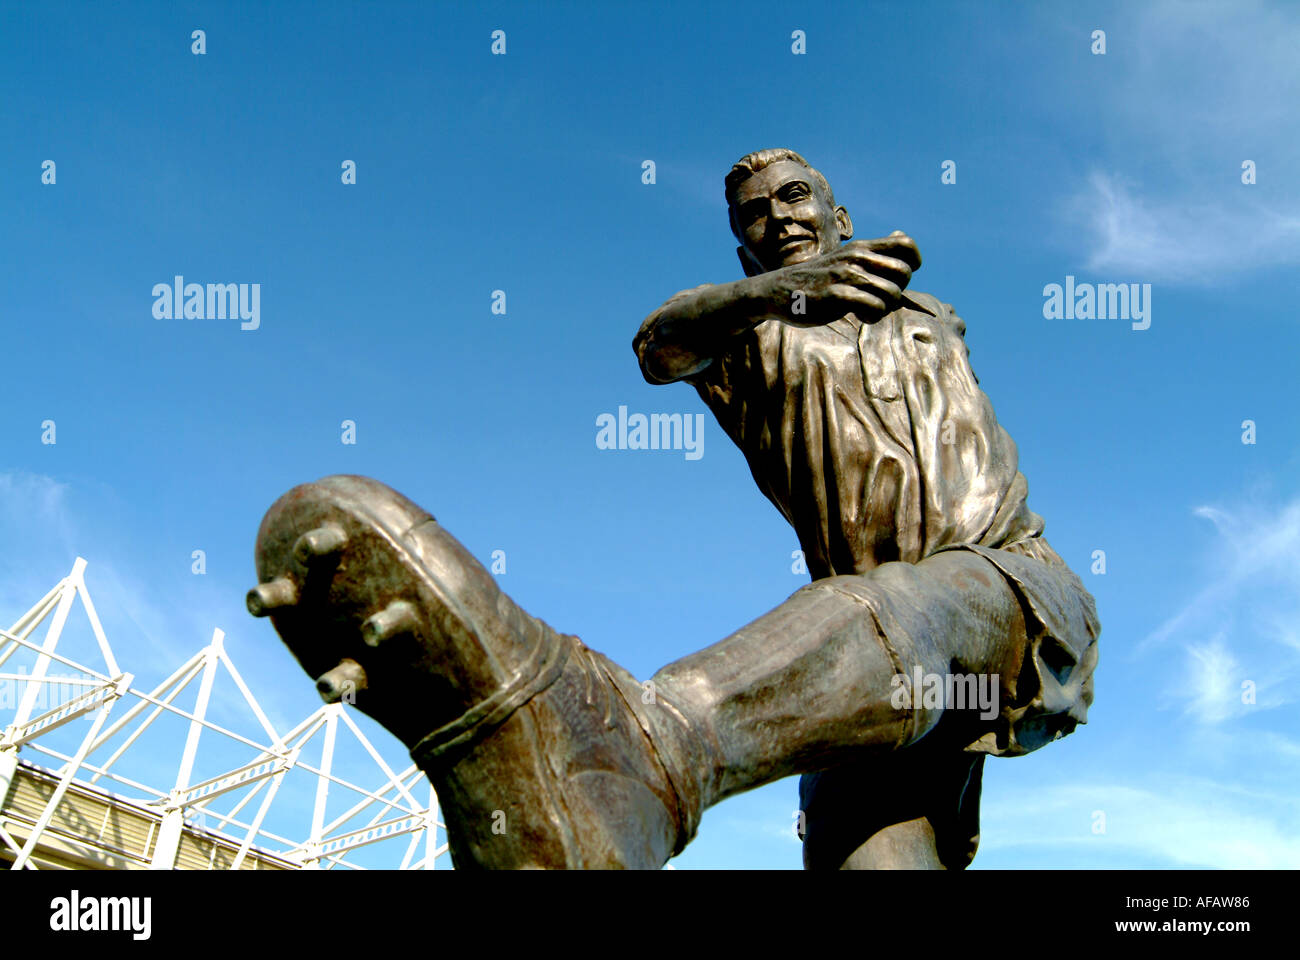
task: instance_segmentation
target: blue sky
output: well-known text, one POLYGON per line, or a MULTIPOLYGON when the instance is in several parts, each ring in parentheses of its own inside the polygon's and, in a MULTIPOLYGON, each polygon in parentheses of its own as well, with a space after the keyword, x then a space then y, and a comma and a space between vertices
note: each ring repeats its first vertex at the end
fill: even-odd
MULTIPOLYGON (((773 145, 796 148, 827 176, 863 239, 906 229, 926 260, 912 286, 954 304, 967 324, 972 364, 1012 438, 1048 538, 1095 594, 1104 631, 1089 725, 1032 756, 987 764, 979 867, 1300 867, 1300 734, 1295 691, 1300 675, 1300 436, 1294 400, 1300 341, 1294 306, 1300 249, 1299 12, 1285 4, 1026 4, 664 5, 24 4, 0 4, 0 278, 5 386, 0 406, 0 619, 9 624, 82 557, 109 634, 143 681, 161 679, 220 627, 248 682, 278 718, 297 719, 319 701, 271 628, 244 612, 256 528, 269 503, 294 484, 342 471, 375 476, 428 508, 481 559, 505 550, 504 588, 524 607, 644 676, 767 612, 807 580, 790 571, 795 535, 756 489, 742 457, 707 415, 703 453, 597 450, 595 418, 609 411, 706 413, 690 387, 645 385, 629 345, 642 318, 678 289, 739 278, 721 178, 744 152, 773 145), (191 282, 261 284, 259 330, 229 320, 155 319, 151 289, 179 274, 191 282), (1044 286, 1078 282, 1151 283, 1151 322, 1043 319, 1044 286), (192 30, 206 30, 207 53, 191 54, 192 30), (206 551, 207 574, 191 574, 192 550, 206 551), (506 31, 506 55, 489 52, 494 29, 506 31), (356 185, 340 183, 342 161, 356 161, 356 185), (806 32, 807 54, 791 53, 791 31, 806 32), (1093 550, 1106 551, 1106 574, 1091 574, 1093 550), (940 183, 943 161, 956 162, 957 183, 940 183), (55 420, 57 443, 42 444, 42 421, 55 420), (41 184, 44 160, 56 161, 56 184, 41 184), (357 444, 339 441, 347 419, 356 421, 357 444), (505 316, 490 311, 496 289, 508 296, 505 316)), ((711 809, 678 867, 798 868, 796 782, 788 779, 711 809)), ((400 763, 401 745, 363 717, 363 727, 400 763)))

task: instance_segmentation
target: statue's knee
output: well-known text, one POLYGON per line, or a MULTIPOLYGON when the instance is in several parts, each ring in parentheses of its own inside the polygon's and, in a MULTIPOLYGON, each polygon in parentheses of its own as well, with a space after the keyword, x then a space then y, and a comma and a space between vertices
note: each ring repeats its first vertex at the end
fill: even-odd
POLYGON ((875 610, 883 598, 880 587, 873 583, 870 573, 860 575, 839 575, 818 580, 801 589, 801 593, 805 591, 818 594, 836 596, 846 601, 863 603, 875 610))

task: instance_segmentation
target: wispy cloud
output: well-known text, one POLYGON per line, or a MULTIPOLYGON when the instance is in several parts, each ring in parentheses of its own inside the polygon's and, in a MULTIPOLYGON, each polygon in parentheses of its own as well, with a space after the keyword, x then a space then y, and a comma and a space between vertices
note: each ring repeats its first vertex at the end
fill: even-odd
POLYGON ((1187 673, 1186 682, 1182 689, 1187 702, 1184 708, 1184 714, 1209 723, 1217 723, 1245 713, 1248 705, 1243 702, 1240 684, 1236 678, 1242 674, 1240 664, 1226 646, 1222 632, 1206 644, 1188 644, 1187 673))
POLYGON ((1183 606, 1138 646, 1142 653, 1172 641, 1182 644, 1185 670, 1167 690, 1168 697, 1183 703, 1183 713, 1201 725, 1220 724, 1296 702, 1300 670, 1300 649, 1294 624, 1300 615, 1300 568, 1295 559, 1300 553, 1300 498, 1275 510, 1243 506, 1231 511, 1216 507, 1198 507, 1194 513, 1213 522, 1217 536, 1208 549, 1214 559, 1215 578, 1199 587, 1183 606), (1206 625, 1214 625, 1213 635, 1206 637, 1206 625))
POLYGON ((1162 282, 1209 283, 1230 279, 1256 268, 1300 263, 1300 187, 1288 173, 1300 159, 1300 139, 1294 119, 1294 104, 1300 101, 1300 15, 1290 6, 1238 2, 1147 4, 1115 14, 1105 69, 1113 81, 1088 93, 1106 118, 1109 137, 1127 147, 1084 177, 1065 206, 1067 218, 1082 226, 1089 268, 1162 282), (1256 162, 1256 185, 1240 183, 1242 161, 1256 162))
POLYGON ((1238 275, 1245 269, 1300 263, 1300 209, 1279 210, 1245 195, 1238 201, 1200 199, 1191 191, 1144 195, 1117 174, 1095 171, 1070 205, 1090 231, 1091 241, 1087 259, 1089 269, 1100 272, 1117 272, 1151 281, 1214 283, 1229 274, 1238 275))
POLYGON ((1294 799, 1200 778, 1165 777, 1145 779, 1140 785, 1109 783, 1055 785, 1038 791, 1015 804, 986 809, 982 849, 987 859, 995 859, 999 851, 1032 846, 1050 850, 1057 866, 1102 865, 1118 862, 1154 867, 1171 866, 1228 869, 1272 869, 1300 867, 1300 843, 1294 799), (1071 862, 1060 862, 1060 849, 1077 851, 1071 862), (1062 833, 1061 824, 1075 823, 1075 829, 1062 833))
POLYGON ((1277 643, 1292 650, 1300 650, 1292 618, 1300 601, 1300 567, 1295 558, 1300 555, 1300 497, 1275 509, 1245 505, 1232 509, 1208 505, 1195 508, 1192 514, 1212 522, 1218 537, 1206 547, 1213 559, 1214 579, 1200 586, 1179 611, 1169 617, 1138 646, 1141 653, 1191 629, 1195 625, 1225 617, 1224 610, 1231 606, 1242 607, 1243 595, 1249 594, 1259 627, 1272 632, 1277 643))

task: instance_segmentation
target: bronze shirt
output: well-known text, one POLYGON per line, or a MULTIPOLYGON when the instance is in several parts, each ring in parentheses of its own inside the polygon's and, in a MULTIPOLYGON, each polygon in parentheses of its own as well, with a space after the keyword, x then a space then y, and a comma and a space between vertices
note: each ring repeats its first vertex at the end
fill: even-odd
MULTIPOLYGON (((1026 507, 1027 483, 1018 470, 1017 447, 1000 425, 970 366, 964 324, 949 306, 926 294, 908 292, 911 303, 868 325, 851 314, 824 326, 801 327, 771 319, 738 336, 708 367, 688 379, 746 458, 758 486, 796 530, 812 578, 864 572, 890 560, 916 562, 947 546, 964 543, 996 547, 1042 534, 1043 521, 1026 507)), ((644 324, 638 342, 660 314, 657 310, 644 324)), ((680 292, 669 304, 700 289, 680 292)))

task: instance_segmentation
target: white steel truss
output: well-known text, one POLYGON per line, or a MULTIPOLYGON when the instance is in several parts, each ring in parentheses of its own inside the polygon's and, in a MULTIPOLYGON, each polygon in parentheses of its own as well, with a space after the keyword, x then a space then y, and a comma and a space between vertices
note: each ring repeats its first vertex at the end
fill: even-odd
MULTIPOLYGON (((323 705, 286 732, 277 732, 224 649, 224 632, 215 629, 211 641, 150 691, 138 689, 133 674, 120 669, 83 579, 86 561, 78 556, 70 573, 0 636, 0 670, 20 650, 36 655, 31 673, 0 673, 0 685, 9 684, 15 709, 7 724, 0 712, 0 856, 15 869, 37 869, 40 861, 60 864, 41 853, 57 847, 82 864, 110 862, 119 867, 142 869, 368 869, 356 861, 357 850, 405 837, 405 855, 374 865, 400 869, 433 869, 448 847, 438 841, 438 807, 432 788, 415 765, 395 773, 341 704, 323 705), (113 769, 159 718, 175 716, 189 724, 173 780, 165 790, 139 782, 113 769), (309 821, 291 838, 269 830, 267 820, 287 775, 298 769, 316 780, 309 821), (212 721, 208 715, 214 682, 224 670, 263 733, 260 738, 245 737, 212 721), (80 598, 104 664, 100 670, 61 655, 57 649, 74 602, 80 598), (367 789, 338 776, 333 768, 340 729, 359 744, 379 772, 378 786, 367 789), (203 732, 232 748, 252 752, 250 760, 217 776, 191 782, 203 732), (53 748, 51 733, 80 721, 86 729, 70 753, 53 748), (326 820, 330 790, 355 793, 356 801, 342 813, 326 820), (174 703, 197 682, 197 691, 189 711, 174 703), (18 755, 21 749, 53 759, 56 765, 36 763, 18 755), (51 676, 52 663, 74 669, 81 677, 51 676), (42 696, 58 685, 75 688, 71 696, 42 696), (47 618, 50 624, 40 644, 31 636, 47 618), (101 781, 127 788, 133 795, 110 792, 101 781), (97 834, 87 811, 103 815, 97 834), (33 716, 38 700, 54 705, 33 716), (111 821, 117 841, 104 840, 111 821)), ((381 853, 397 850, 390 842, 381 853)))

